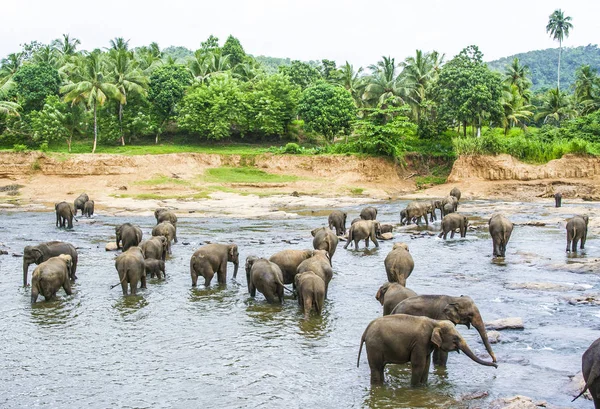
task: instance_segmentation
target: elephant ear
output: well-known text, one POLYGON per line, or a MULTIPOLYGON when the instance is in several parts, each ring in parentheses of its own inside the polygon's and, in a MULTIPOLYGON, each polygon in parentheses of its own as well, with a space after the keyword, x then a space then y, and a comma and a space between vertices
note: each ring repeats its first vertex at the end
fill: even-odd
POLYGON ((39 264, 43 262, 43 253, 40 249, 34 248, 32 250, 36 264, 39 264))
POLYGON ((456 303, 450 303, 444 308, 443 312, 447 319, 451 321, 456 325, 456 324, 460 323, 461 319, 459 311, 459 305, 456 303))
POLYGON ((439 348, 441 347, 442 343, 441 328, 439 327, 435 327, 432 333, 431 340, 431 342, 439 348))

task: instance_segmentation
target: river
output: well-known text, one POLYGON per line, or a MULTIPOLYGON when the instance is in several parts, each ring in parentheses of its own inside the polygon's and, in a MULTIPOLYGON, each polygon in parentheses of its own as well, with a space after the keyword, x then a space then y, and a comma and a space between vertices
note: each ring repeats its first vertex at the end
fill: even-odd
MULTIPOLYGON (((326 224, 330 209, 299 209, 297 218, 273 220, 179 217, 178 241, 168 262, 166 281, 151 280, 138 297, 123 297, 120 288, 109 289, 119 281, 114 265, 115 253, 103 251, 106 242, 114 240, 114 227, 126 221, 140 225, 147 238, 154 223, 154 217, 96 215, 93 223, 80 221, 71 232, 57 229, 53 212, 0 212, 0 241, 10 253, 22 253, 22 247, 43 241, 64 240, 79 248, 78 280, 70 297, 60 289, 58 301, 30 303, 30 288, 22 288, 22 258, 9 255, 0 256, 0 408, 49 407, 76 408, 303 407, 345 408, 454 407, 484 406, 494 399, 519 394, 565 406, 590 409, 592 403, 583 399, 570 403, 569 377, 581 370, 581 354, 600 334, 599 307, 569 304, 565 298, 600 293, 600 276, 548 268, 553 265, 600 256, 599 238, 590 232, 585 250, 573 258, 566 255, 564 224, 554 223, 543 227, 515 226, 504 263, 491 260, 492 244, 484 224, 494 209, 510 209, 512 222, 525 222, 551 216, 565 218, 574 214, 568 205, 554 210, 549 203, 516 203, 473 201, 460 205, 478 229, 445 241, 433 236, 411 237, 426 227, 396 231, 394 241, 381 241, 379 249, 345 251, 341 242, 333 258, 334 275, 323 315, 305 321, 295 300, 287 297, 283 305, 268 305, 260 293, 252 300, 247 291, 244 264, 247 255, 269 256, 285 248, 312 248, 311 229, 326 224), (501 331, 501 342, 492 346, 498 359, 498 369, 478 365, 462 354, 451 354, 446 370, 431 369, 428 387, 411 388, 409 365, 387 365, 384 387, 370 388, 368 363, 364 351, 357 369, 356 359, 361 335, 369 322, 382 314, 374 295, 386 279, 383 261, 395 241, 407 241, 416 266, 406 285, 420 294, 469 295, 475 300, 485 321, 508 317, 522 317, 525 330, 501 331), (229 263, 227 285, 192 289, 188 261, 197 247, 207 242, 236 242, 240 250, 240 270, 236 281, 232 279, 233 266, 229 263), (565 286, 559 291, 543 291, 520 288, 519 283, 557 283, 565 286), (488 396, 470 402, 461 400, 465 395, 487 392, 488 396)), ((399 209, 407 202, 377 204, 380 222, 397 224, 399 209)), ((489 359, 475 329, 457 327, 477 356, 489 359)), ((360 208, 347 208, 349 221, 358 216, 360 208)), ((428 229, 439 232, 439 221, 428 229)))

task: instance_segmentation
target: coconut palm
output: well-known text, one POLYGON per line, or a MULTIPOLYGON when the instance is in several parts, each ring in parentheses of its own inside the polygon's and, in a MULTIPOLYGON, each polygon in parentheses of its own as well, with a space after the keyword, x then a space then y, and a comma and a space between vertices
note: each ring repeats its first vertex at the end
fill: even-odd
POLYGON ((550 89, 544 97, 542 106, 538 108, 538 112, 535 116, 535 120, 543 119, 543 123, 550 123, 560 125, 561 120, 572 118, 576 116, 576 112, 573 108, 568 95, 562 92, 558 89, 550 89))
POLYGON ((516 86, 520 96, 526 99, 526 102, 530 102, 529 101, 531 94, 529 90, 532 84, 531 80, 528 77, 530 73, 529 67, 526 65, 521 65, 519 59, 515 57, 510 65, 506 67, 504 74, 504 84, 511 86, 513 85, 516 86))
POLYGON ((415 56, 406 58, 400 65, 403 69, 401 75, 405 86, 408 92, 408 101, 413 111, 413 117, 418 122, 420 118, 423 107, 427 99, 427 94, 431 85, 437 78, 440 66, 444 56, 435 51, 428 53, 424 53, 420 50, 416 50, 415 56))
POLYGON ((572 18, 568 16, 565 17, 563 12, 561 9, 557 9, 549 16, 549 20, 546 28, 546 32, 550 34, 553 39, 559 41, 559 52, 558 67, 557 84, 557 88, 560 89, 560 71, 562 47, 562 43, 565 37, 569 37, 569 31, 573 28, 573 24, 571 22, 572 18))
POLYGON ((58 53, 56 49, 50 45, 45 45, 41 47, 33 54, 32 61, 37 64, 47 64, 53 67, 58 69, 60 64, 59 57, 58 53))
POLYGON ((210 78, 225 72, 231 68, 229 60, 229 55, 222 55, 218 52, 204 52, 201 48, 194 53, 194 58, 191 59, 188 64, 188 68, 196 82, 207 84, 210 80, 210 78))
POLYGON ((20 105, 14 102, 0 100, 0 114, 19 116, 18 110, 20 110, 20 105))
POLYGON ((364 78, 361 74, 364 70, 361 66, 356 72, 352 66, 347 60, 344 66, 340 67, 340 75, 335 82, 349 91, 353 98, 356 106, 360 108, 363 104, 362 96, 365 90, 366 84, 364 78))
POLYGON ((501 102, 503 109, 502 125, 503 125, 505 136, 511 127, 518 126, 525 127, 525 123, 533 117, 533 105, 530 105, 526 99, 522 96, 518 86, 515 84, 509 84, 505 83, 501 102))
POLYGON ((95 50, 83 57, 75 60, 72 68, 69 72, 69 82, 61 88, 60 92, 65 94, 64 98, 65 102, 69 102, 73 105, 83 102, 88 108, 93 110, 94 126, 94 140, 92 153, 94 153, 97 145, 97 106, 105 103, 107 99, 114 99, 124 104, 126 98, 122 95, 117 86, 110 81, 110 75, 106 75, 106 64, 103 58, 100 50, 95 50))
POLYGON ((77 46, 81 44, 80 40, 76 38, 70 38, 69 34, 63 34, 63 39, 57 39, 52 42, 52 45, 61 55, 66 57, 74 55, 77 53, 77 46))
POLYGON ((110 46, 109 50, 120 51, 128 51, 128 44, 130 40, 126 40, 125 41, 123 37, 117 37, 114 39, 110 40, 110 46))
POLYGON ((16 85, 12 79, 14 75, 18 70, 21 66, 23 62, 23 53, 12 53, 5 58, 0 61, 0 95, 5 95, 16 85))
POLYGON ((399 75, 399 71, 394 58, 384 56, 377 64, 368 66, 372 73, 367 79, 367 85, 362 97, 369 105, 382 107, 387 104, 400 105, 404 103, 405 89, 399 75))
POLYGON ((153 42, 148 46, 143 46, 138 48, 135 53, 135 58, 138 64, 139 68, 143 71, 145 75, 150 75, 152 71, 163 63, 162 58, 162 53, 157 43, 153 42))

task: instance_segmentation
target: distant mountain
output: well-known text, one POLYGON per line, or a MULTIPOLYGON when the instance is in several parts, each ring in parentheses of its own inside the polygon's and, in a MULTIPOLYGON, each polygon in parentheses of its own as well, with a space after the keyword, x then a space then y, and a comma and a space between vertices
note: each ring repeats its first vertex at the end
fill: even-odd
POLYGON ((180 46, 171 46, 162 50, 162 54, 165 56, 171 56, 176 62, 180 63, 184 63, 188 59, 194 56, 194 52, 186 47, 180 46))
MULTIPOLYGON (((529 66, 534 91, 538 91, 556 87, 557 75, 557 69, 559 48, 553 48, 551 49, 539 50, 522 53, 492 61, 487 63, 490 69, 503 72, 515 57, 519 58, 521 64, 529 66)), ((575 80, 575 71, 582 65, 589 65, 600 73, 600 48, 596 45, 591 45, 570 48, 564 47, 561 59, 561 90, 568 90, 573 84, 575 80)))

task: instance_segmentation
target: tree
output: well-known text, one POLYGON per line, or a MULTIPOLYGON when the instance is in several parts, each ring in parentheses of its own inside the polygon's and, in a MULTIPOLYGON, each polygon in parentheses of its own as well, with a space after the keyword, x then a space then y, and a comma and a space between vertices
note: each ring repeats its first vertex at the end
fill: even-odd
POLYGON ((207 39, 206 41, 202 42, 201 43, 201 48, 200 48, 203 53, 214 52, 219 50, 219 39, 211 34, 207 39))
POLYGON ((221 50, 222 55, 229 56, 229 61, 232 68, 241 63, 245 60, 246 54, 238 39, 230 35, 227 39, 221 50))
POLYGON ((559 53, 558 64, 557 85, 557 89, 560 89, 560 71, 562 48, 562 43, 565 37, 569 37, 569 31, 573 28, 573 24, 571 22, 572 18, 568 16, 565 17, 563 12, 561 9, 557 9, 549 16, 549 20, 546 28, 546 32, 550 34, 553 39, 559 41, 559 53))
POLYGON ((23 53, 11 53, 5 58, 0 61, 0 97, 7 94, 15 85, 13 78, 14 74, 18 71, 22 64, 23 60, 23 53))
POLYGON ((390 104, 396 106, 402 105, 404 102, 403 96, 405 92, 394 58, 384 56, 377 64, 368 66, 372 73, 366 80, 367 84, 362 98, 371 106, 383 107, 390 104))
POLYGON ((345 65, 341 67, 339 76, 335 82, 344 88, 349 91, 357 107, 363 107, 363 102, 362 97, 366 84, 361 74, 363 70, 361 66, 356 72, 353 67, 353 66, 346 61, 345 65))
POLYGON ((117 37, 114 39, 110 40, 110 46, 109 50, 118 51, 128 51, 129 47, 128 45, 130 40, 126 40, 125 41, 123 37, 117 37))
POLYGON ((588 114, 600 108, 600 77, 598 77, 597 70, 587 65, 582 65, 576 72, 575 89, 574 96, 578 104, 582 105, 582 114, 588 114))
POLYGON ((191 78, 187 69, 181 65, 173 64, 175 65, 165 65, 156 69, 151 76, 149 82, 148 99, 152 104, 154 114, 157 120, 156 132, 156 143, 158 143, 159 136, 168 120, 176 113, 176 107, 183 97, 186 89, 191 83, 191 78))
POLYGON ((143 46, 138 48, 135 53, 134 56, 139 68, 147 75, 151 74, 156 68, 162 64, 162 53, 157 43, 153 42, 148 46, 143 46))
POLYGON ((66 104, 61 102, 58 96, 51 95, 46 98, 43 110, 31 112, 31 125, 33 133, 33 140, 39 143, 49 143, 61 140, 66 140, 69 152, 71 151, 71 142, 73 134, 73 128, 69 127, 70 120, 68 112, 68 108, 66 104))
POLYGON ((279 66, 279 72, 280 72, 288 77, 292 83, 298 85, 303 90, 310 86, 320 79, 320 75, 319 71, 315 68, 306 63, 297 60, 293 60, 290 66, 279 66))
POLYGON ((80 45, 80 40, 76 38, 70 38, 69 34, 63 34, 63 39, 57 39, 52 42, 52 45, 59 54, 61 60, 63 64, 69 61, 71 57, 77 54, 77 46, 80 45))
POLYGON ((514 126, 525 126, 525 122, 533 117, 533 105, 528 104, 528 101, 522 96, 518 86, 515 84, 511 84, 505 83, 505 85, 501 102, 502 104, 504 114, 502 120, 505 135, 507 134, 509 129, 514 126))
POLYGON ((0 114, 9 115, 19 116, 18 110, 19 111, 20 110, 20 106, 16 103, 13 102, 0 100, 0 114))
POLYGON ((188 64, 188 68, 192 76, 196 82, 205 84, 209 82, 210 78, 230 70, 231 66, 229 59, 230 55, 223 55, 219 52, 205 52, 200 49, 194 53, 194 58, 189 60, 188 64))
POLYGON ((22 66, 14 75, 13 79, 16 85, 15 89, 20 98, 22 106, 25 112, 29 112, 33 110, 41 110, 44 105, 46 97, 50 95, 57 95, 59 91, 60 81, 58 71, 54 68, 47 64, 31 64, 29 63, 22 66))
POLYGON ((320 133, 331 141, 338 134, 350 134, 352 121, 356 120, 356 109, 352 97, 348 91, 340 87, 321 81, 315 85, 304 90, 300 99, 298 110, 298 114, 305 122, 306 130, 313 131, 320 133))
POLYGON ((408 103, 412 107, 414 120, 419 124, 423 111, 427 105, 431 85, 436 81, 439 74, 438 69, 443 60, 444 56, 435 51, 428 53, 424 53, 420 50, 416 50, 415 56, 406 58, 400 65, 403 69, 401 74, 407 94, 408 103))
POLYGON ((542 106, 538 108, 538 112, 535 116, 535 120, 543 119, 544 124, 548 123, 551 124, 560 125, 562 120, 574 118, 576 114, 575 110, 572 107, 571 102, 566 94, 558 89, 550 89, 543 98, 542 102, 542 106))
POLYGON ((103 105, 107 99, 112 99, 123 102, 125 98, 119 91, 116 85, 110 82, 110 77, 106 75, 106 65, 104 61, 100 50, 94 50, 94 51, 77 60, 73 69, 70 74, 69 82, 59 90, 66 95, 64 97, 65 102, 70 102, 74 105, 82 102, 93 111, 94 125, 94 140, 92 154, 96 149, 98 132, 97 111, 98 105, 103 105))
POLYGON ((506 67, 504 74, 504 83, 510 86, 515 86, 520 96, 524 98, 528 103, 530 96, 529 89, 532 83, 528 77, 530 73, 529 67, 526 65, 521 65, 519 60, 516 56, 510 65, 506 67))

